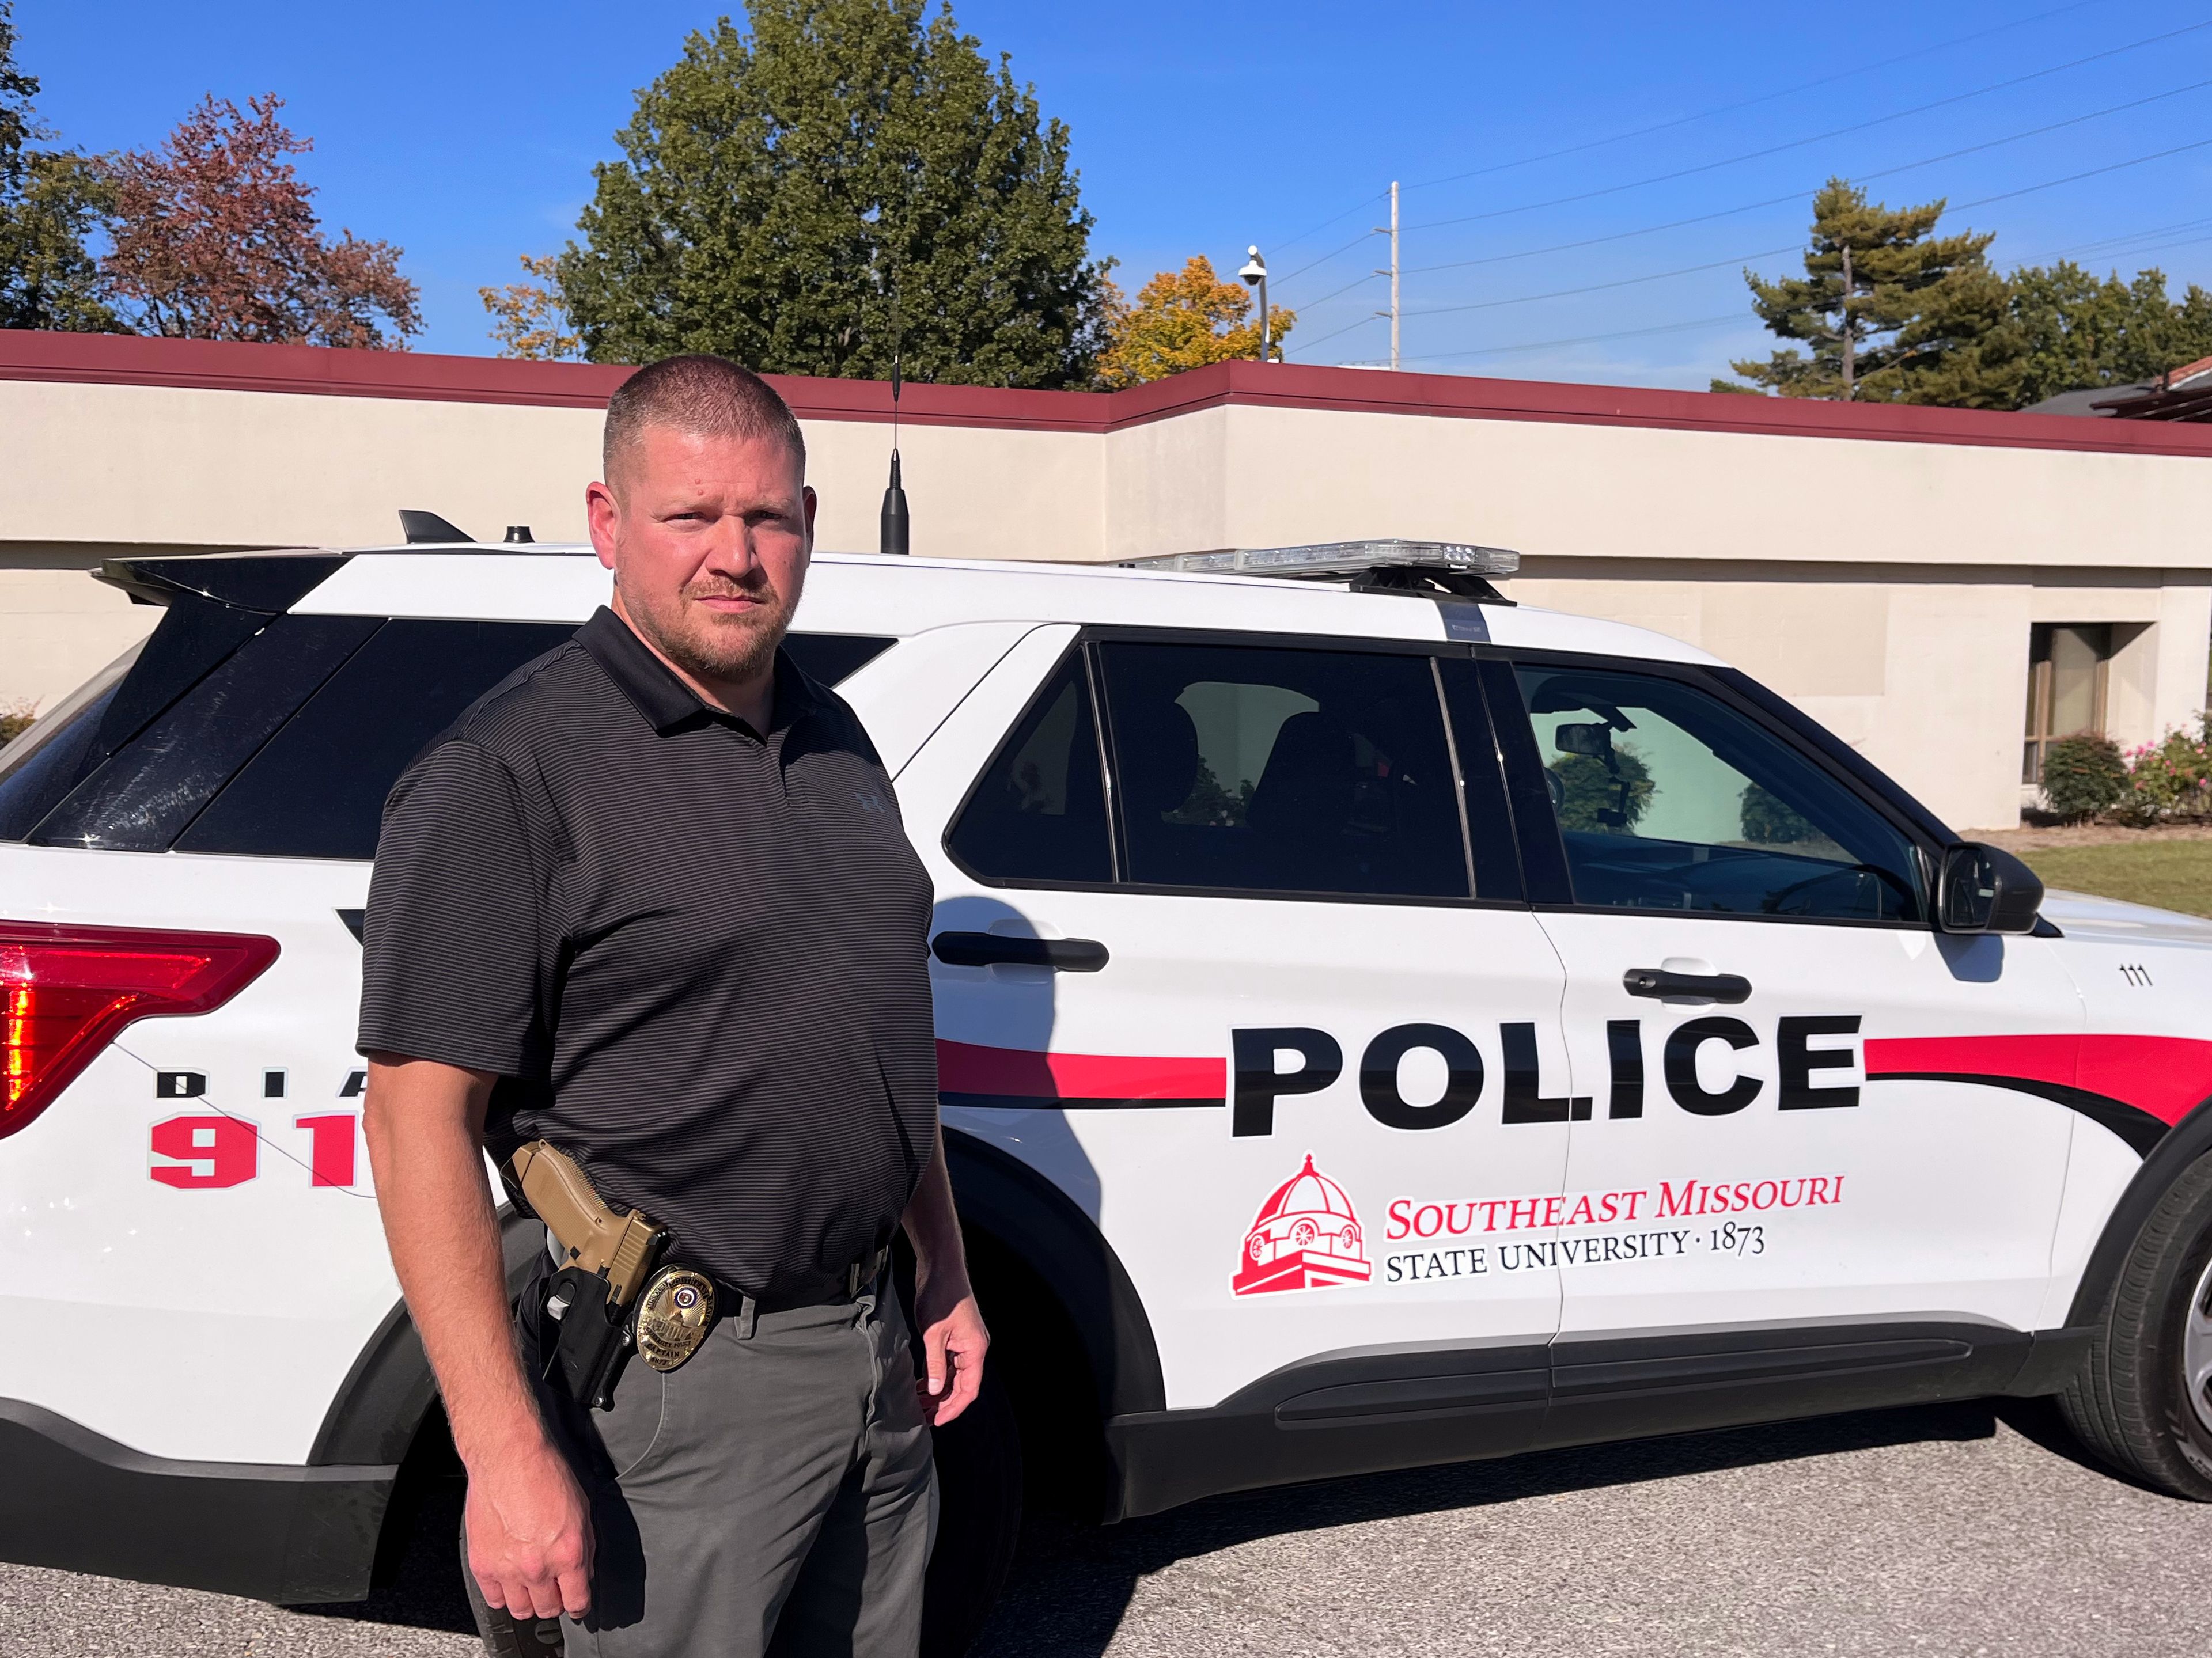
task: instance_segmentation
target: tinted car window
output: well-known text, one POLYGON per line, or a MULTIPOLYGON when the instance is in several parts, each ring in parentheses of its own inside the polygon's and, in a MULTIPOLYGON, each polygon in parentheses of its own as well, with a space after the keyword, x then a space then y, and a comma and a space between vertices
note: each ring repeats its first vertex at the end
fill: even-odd
MULTIPOLYGON (((398 619, 384 623, 374 638, 316 693, 236 776, 174 843, 178 851, 366 860, 374 858, 384 800, 405 766, 471 704, 521 665, 572 639, 575 629, 566 624, 398 619)), ((815 634, 788 635, 787 647, 805 671, 831 684, 896 641, 866 636, 815 634)))
POLYGON ((72 789, 27 837, 36 844, 135 851, 165 851, 212 797, 380 624, 370 616, 278 616, 72 789))
POLYGON ((1576 902, 1606 907, 1896 921, 1918 920, 1923 913, 1917 859, 1907 838, 1875 810, 1796 748, 1708 692, 1672 677, 1625 672, 1523 667, 1517 673, 1566 855, 1576 902))
POLYGON ((946 837, 947 851, 969 872, 986 880, 1101 884, 1112 879, 1111 853, 1099 767, 1097 734, 1080 650, 1068 655, 1030 704, 994 757, 946 837))
POLYGON ((103 669, 0 750, 0 840, 21 840, 59 801, 81 775, 95 737, 116 697, 118 689, 143 648, 143 641, 103 669))
POLYGON ((1426 656, 1229 646, 1109 642, 1099 647, 1127 879, 1140 884, 1225 890, 1465 898, 1470 894, 1458 804, 1434 672, 1426 656))
POLYGON ((803 671, 822 684, 833 687, 897 642, 891 637, 835 634, 793 633, 786 635, 785 649, 803 671))
POLYGON ((319 690, 235 777, 175 842, 177 851, 365 859, 374 858, 383 800, 405 765, 471 704, 523 664, 564 643, 575 631, 567 625, 420 620, 391 620, 319 690))

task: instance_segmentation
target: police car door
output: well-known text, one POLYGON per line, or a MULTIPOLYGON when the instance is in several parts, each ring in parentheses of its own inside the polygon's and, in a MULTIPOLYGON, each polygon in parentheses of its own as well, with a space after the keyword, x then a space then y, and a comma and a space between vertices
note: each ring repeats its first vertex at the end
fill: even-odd
POLYGON ((2043 1295, 2074 1118, 2061 1104, 2002 1084, 1925 1076, 1961 1071, 1957 1039, 1992 1057, 2021 1038, 2065 1038, 2081 1028, 2080 999, 2044 938, 1944 935, 1931 931, 1923 862, 1905 829, 1866 789, 1716 677, 1695 668, 1530 657, 1483 665, 1502 746, 1530 805, 1524 847, 1545 923, 1569 969, 1565 1017, 1577 1108, 1559 1243, 1565 1291, 1562 1343, 1590 1333, 1939 1319, 2032 1329, 2043 1295), (1591 1205, 1609 1203, 1624 1218, 1603 1221, 1591 1205))
POLYGON ((1567 1126, 1504 1127, 1510 1102, 1565 1075, 1556 1034, 1562 971, 1519 891, 1493 749, 1467 757, 1476 784, 1462 805, 1437 667, 1427 648, 1378 643, 1268 644, 1219 636, 1110 634, 1063 649, 1073 629, 1041 629, 972 695, 899 782, 916 841, 927 842, 938 888, 935 984, 945 1121, 1001 1146, 1046 1174, 1097 1219, 1140 1293, 1159 1348, 1170 1407, 1212 1406, 1249 1385, 1327 1355, 1391 1348, 1383 1375, 1495 1369, 1490 1394, 1492 1435, 1533 1430, 1559 1294, 1555 1269, 1504 1254, 1479 1224, 1485 1199, 1535 1215, 1561 1189, 1567 1126), (1437 1348, 1460 1354, 1443 1365, 1416 1355, 1437 1348))

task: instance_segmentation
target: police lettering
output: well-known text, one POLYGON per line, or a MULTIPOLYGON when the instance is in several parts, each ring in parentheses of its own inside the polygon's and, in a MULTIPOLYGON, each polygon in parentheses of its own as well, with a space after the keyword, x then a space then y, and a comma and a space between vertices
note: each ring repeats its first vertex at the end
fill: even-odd
MULTIPOLYGON (((1487 1073, 1484 1054, 1473 1038, 1447 1025, 1422 1023, 1390 1026, 1365 1044, 1356 1074, 1360 1099, 1369 1115, 1387 1128, 1410 1133, 1446 1127, 1469 1117, 1483 1097, 1487 1073), (1441 1096, 1425 1104, 1407 1100, 1401 1090, 1398 1072, 1407 1054, 1431 1052, 1443 1060, 1446 1080, 1441 1096)), ((1278 1100, 1327 1090, 1344 1076, 1344 1049, 1334 1035, 1309 1026, 1233 1029, 1232 1134, 1237 1137, 1272 1135, 1278 1100)), ((1705 1015, 1666 1029, 1657 1043, 1666 1096, 1680 1110, 1701 1116, 1735 1115, 1767 1094, 1766 1079, 1747 1069, 1763 1039, 1749 1023, 1734 1017, 1705 1015), (1708 1087, 1717 1072, 1726 1080, 1708 1087)), ((1819 1073, 1856 1069, 1861 1016, 1839 1014, 1781 1017, 1774 1034, 1775 1109, 1795 1110, 1856 1107, 1860 1088, 1819 1073)), ((1539 1025, 1532 1021, 1507 1021, 1498 1025, 1501 1082, 1497 1121, 1507 1125, 1586 1121, 1593 1117, 1596 1094, 1547 1093, 1539 1025)), ((1638 1120, 1646 1114, 1646 1059, 1642 1023, 1633 1018, 1605 1022, 1607 1119, 1638 1120)))

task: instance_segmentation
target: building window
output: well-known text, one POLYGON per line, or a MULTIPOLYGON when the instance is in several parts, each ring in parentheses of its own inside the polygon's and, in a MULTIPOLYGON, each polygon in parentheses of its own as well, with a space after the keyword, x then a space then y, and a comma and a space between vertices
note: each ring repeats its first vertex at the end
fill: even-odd
POLYGON ((2110 624, 2045 624, 2032 627, 2022 782, 2039 785, 2047 747, 2056 738, 2084 732, 2103 735, 2106 720, 2107 687, 2113 630, 2110 624))

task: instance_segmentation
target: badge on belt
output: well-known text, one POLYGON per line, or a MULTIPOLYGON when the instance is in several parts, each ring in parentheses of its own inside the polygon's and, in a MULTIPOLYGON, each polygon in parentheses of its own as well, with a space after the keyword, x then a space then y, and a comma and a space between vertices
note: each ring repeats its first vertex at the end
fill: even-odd
POLYGON ((557 1368, 574 1398, 590 1407, 611 1409, 613 1389, 630 1351, 638 1351, 656 1371, 673 1371, 702 1345, 715 1315, 713 1281, 694 1269, 660 1262, 673 1234, 638 1209, 621 1216, 603 1203, 574 1159, 544 1140, 522 1145, 502 1172, 519 1206, 542 1220, 562 1252, 562 1261, 541 1308, 541 1348, 549 1348, 546 1375, 557 1368))
POLYGON ((703 1342, 715 1314, 715 1294, 711 1279, 688 1266, 670 1266, 661 1268, 648 1283, 639 1304, 635 1321, 635 1349, 651 1368, 661 1372, 673 1371, 690 1357, 703 1342))

